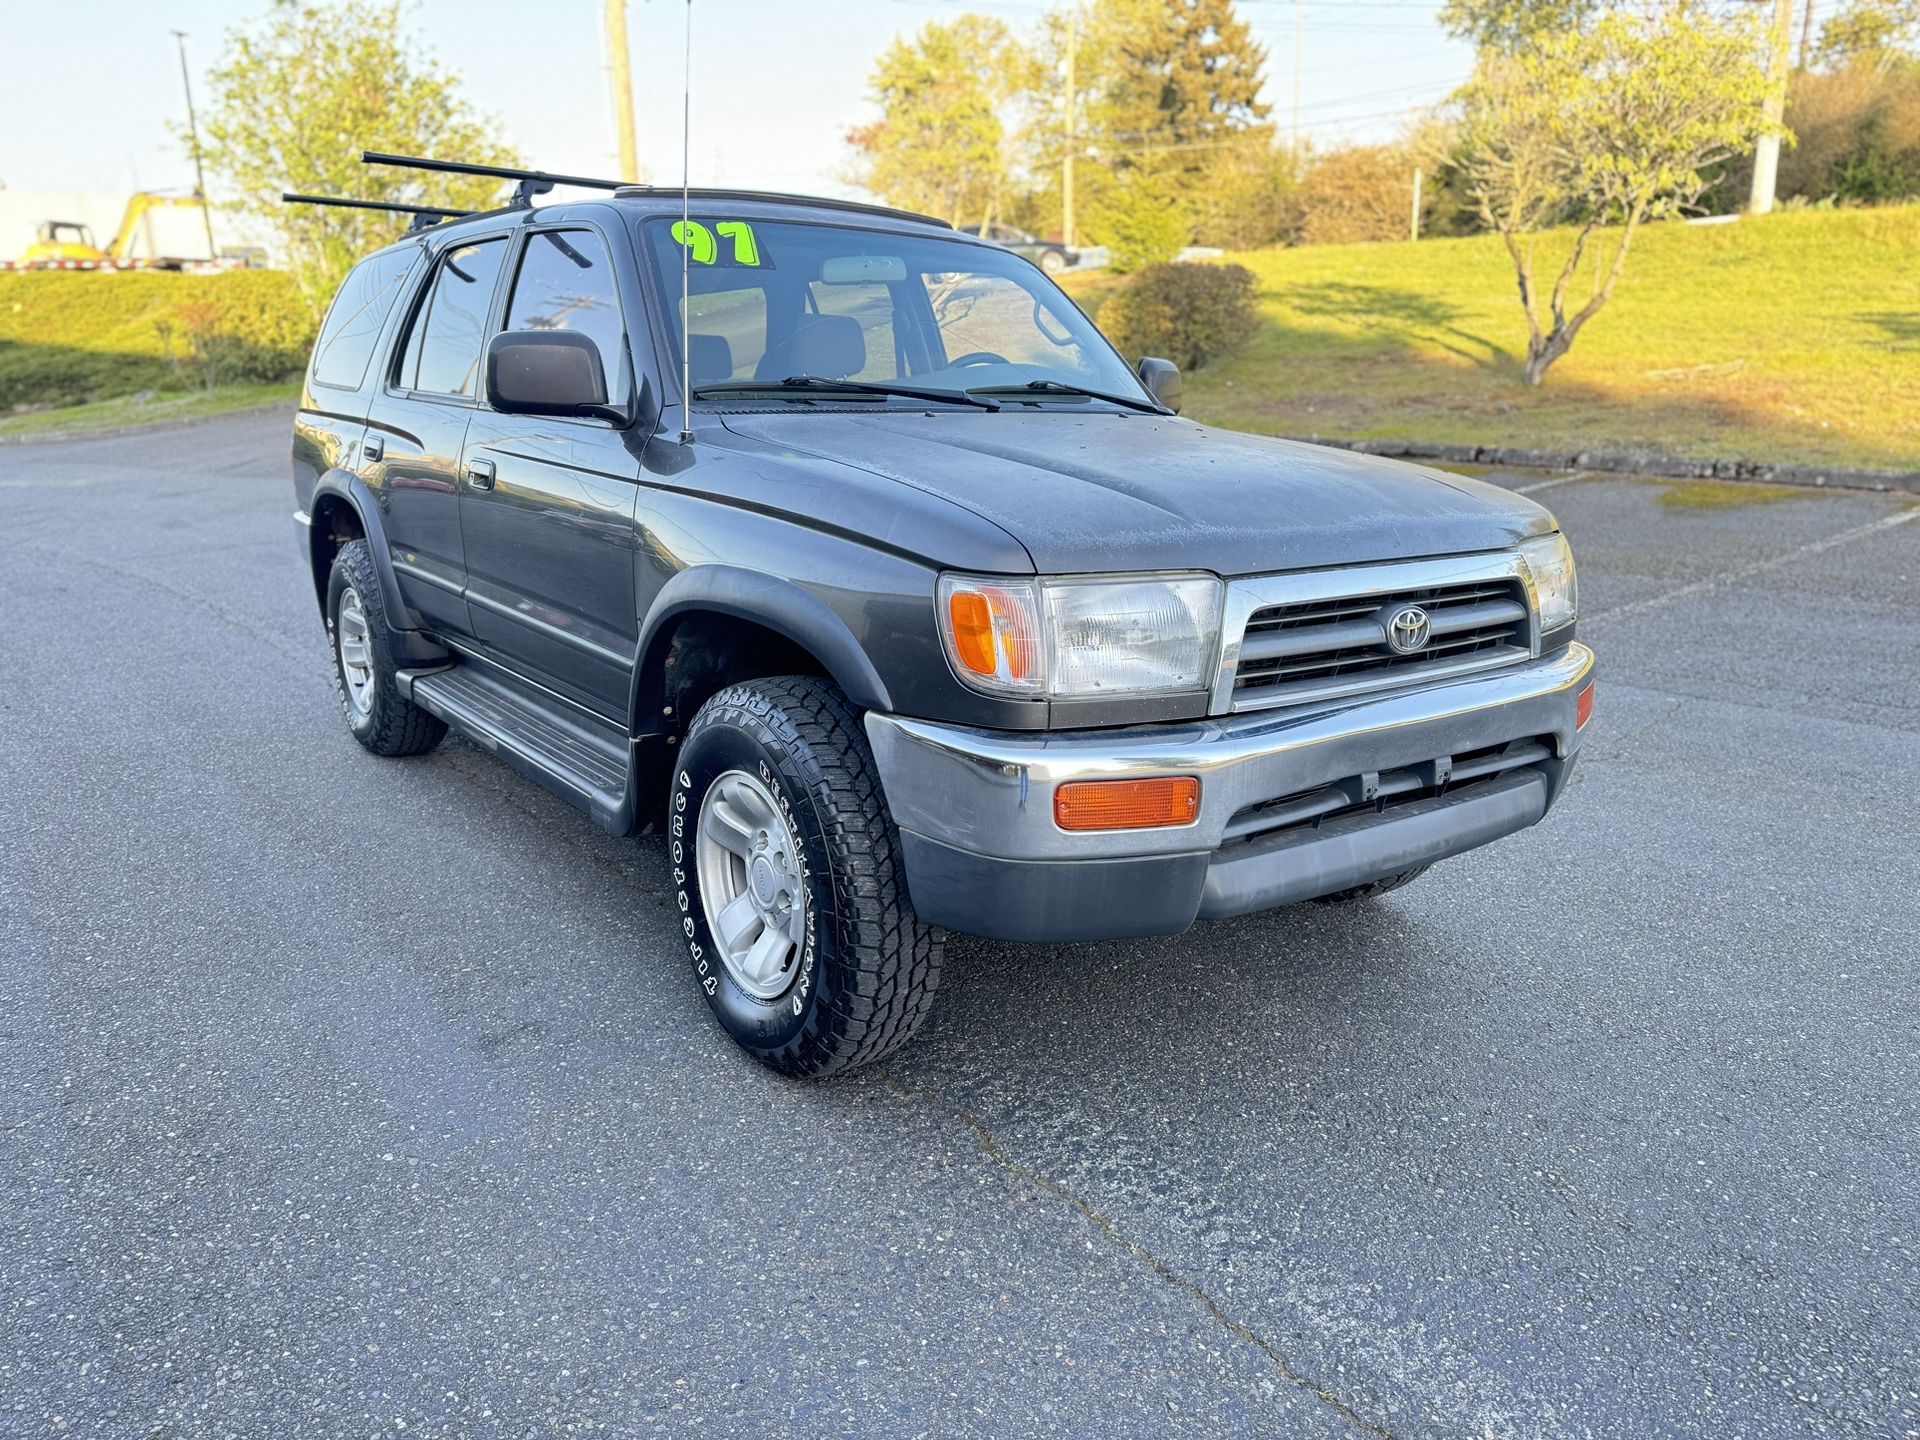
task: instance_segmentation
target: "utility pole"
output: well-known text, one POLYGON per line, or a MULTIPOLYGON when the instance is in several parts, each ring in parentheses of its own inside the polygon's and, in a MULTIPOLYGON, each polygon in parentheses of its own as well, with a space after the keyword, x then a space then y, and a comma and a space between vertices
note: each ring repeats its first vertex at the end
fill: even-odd
POLYGON ((1065 140, 1062 182, 1063 208, 1062 243, 1071 249, 1075 243, 1075 204, 1074 181, 1075 152, 1077 145, 1077 51, 1078 9, 1069 12, 1067 20, 1065 119, 1065 140))
POLYGON ((187 32, 171 31, 176 38, 186 102, 191 152, 196 172, 196 196, 200 201, 210 261, 218 259, 211 219, 211 211, 206 192, 203 163, 191 90, 190 75, 184 44, 187 32))
POLYGON ((1410 239, 1415 243, 1419 239, 1422 213, 1424 173, 1422 167, 1416 167, 1413 173, 1410 239))
POLYGON ((1295 24, 1291 121, 1291 144, 1295 160, 1299 160, 1301 140, 1301 115, 1304 41, 1303 0, 1292 0, 1295 24))
POLYGON ((610 78, 614 96, 617 137, 620 159, 620 178, 630 183, 644 183, 646 177, 641 171, 637 148, 634 101, 632 86, 626 0, 605 0, 605 24, 610 78))
POLYGON ((1779 130, 1783 123, 1791 53, 1791 38, 1795 0, 1774 0, 1774 16, 1770 31, 1770 56, 1768 74, 1768 90, 1764 113, 1770 128, 1757 144, 1748 211, 1751 215, 1769 214, 1774 207, 1777 184, 1780 147, 1779 130))
POLYGON ((1817 0, 1804 0, 1804 6, 1798 68, 1804 71, 1809 67, 1815 31, 1814 23, 1817 0))

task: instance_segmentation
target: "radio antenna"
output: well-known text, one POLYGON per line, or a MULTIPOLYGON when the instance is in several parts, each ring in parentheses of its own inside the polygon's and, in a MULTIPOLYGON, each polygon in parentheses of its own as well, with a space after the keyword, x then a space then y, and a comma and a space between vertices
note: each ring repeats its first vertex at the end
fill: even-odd
POLYGON ((683 410, 681 443, 691 443, 694 437, 691 427, 692 399, 690 380, 690 261, 691 247, 690 204, 691 24, 693 0, 686 0, 683 65, 683 178, 682 189, 683 211, 680 233, 682 258, 682 356, 683 410))

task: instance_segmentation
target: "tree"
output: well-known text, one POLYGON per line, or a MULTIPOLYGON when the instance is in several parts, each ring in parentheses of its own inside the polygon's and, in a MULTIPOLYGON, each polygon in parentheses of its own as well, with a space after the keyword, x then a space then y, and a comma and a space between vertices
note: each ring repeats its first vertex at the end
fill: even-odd
POLYGON ((1463 135, 1469 179, 1483 222, 1502 236, 1515 268, 1529 334, 1524 376, 1535 387, 1614 294, 1641 224, 1679 213, 1703 191, 1714 166, 1748 148, 1766 128, 1765 34, 1758 15, 1719 19, 1692 0, 1661 0, 1640 10, 1607 12, 1586 28, 1542 36, 1524 53, 1485 55, 1466 93, 1463 135), (1561 221, 1575 224, 1574 240, 1549 294, 1543 297, 1533 258, 1537 231, 1561 221), (1605 225, 1620 226, 1613 256, 1585 303, 1569 315, 1570 293, 1584 259, 1605 225))
POLYGON ((1304 242, 1311 244, 1338 244, 1405 240, 1410 230, 1413 171, 1418 163, 1408 146, 1349 146, 1315 155, 1308 168, 1302 194, 1304 242))
POLYGON ((1241 232, 1279 210, 1277 196, 1290 177, 1272 164, 1273 130, 1260 97, 1266 56, 1230 0, 1094 0, 1073 10, 1051 12, 1043 22, 1032 74, 1032 168, 1050 183, 1064 153, 1067 98, 1063 93, 1069 29, 1074 31, 1076 93, 1071 99, 1076 144, 1078 201, 1090 236, 1103 243, 1132 245, 1151 234, 1157 250, 1184 225, 1188 239, 1196 226, 1219 233, 1241 232))
POLYGON ((854 179, 889 202, 937 214, 954 223, 989 221, 1002 207, 1009 168, 1002 114, 1023 87, 1025 54, 1002 21, 968 14, 949 24, 930 22, 910 42, 897 37, 875 64, 869 90, 881 113, 879 120, 851 131, 848 138, 858 155, 854 179))
POLYGON ((1542 37, 1579 29, 1599 8, 1600 0, 1446 0, 1438 17, 1443 28, 1456 37, 1473 42, 1479 49, 1509 53, 1520 52, 1542 37))
POLYGON ((1140 153, 1165 153, 1168 158, 1153 164, 1198 177, 1209 167, 1203 148, 1244 138, 1252 131, 1270 135, 1269 106, 1260 100, 1266 53, 1234 10, 1232 0, 1104 0, 1095 10, 1106 12, 1112 35, 1109 74, 1095 109, 1095 130, 1121 142, 1138 140, 1140 153))
POLYGON ((499 203, 503 181, 367 166, 358 162, 362 148, 510 166, 521 163, 513 151, 493 140, 494 123, 474 113, 459 95, 456 81, 401 32, 402 0, 337 0, 330 4, 277 4, 264 22, 230 31, 222 60, 211 76, 211 101, 203 128, 207 166, 228 193, 227 207, 262 221, 278 235, 304 295, 315 308, 328 302, 352 263, 404 234, 408 218, 378 212, 282 204, 277 197, 285 190, 463 209, 485 209, 499 203))
POLYGON ((1915 49, 1920 46, 1920 0, 1847 0, 1822 26, 1818 55, 1821 62, 1832 69, 1858 63, 1870 64, 1882 72, 1915 58, 1915 49))

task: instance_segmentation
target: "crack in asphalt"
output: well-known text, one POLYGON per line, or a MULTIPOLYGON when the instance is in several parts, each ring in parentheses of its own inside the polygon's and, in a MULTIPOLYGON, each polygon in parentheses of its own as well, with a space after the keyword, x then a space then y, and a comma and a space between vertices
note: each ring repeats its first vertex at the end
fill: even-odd
POLYGON ((1299 1371, 1276 1345, 1227 1311, 1215 1297, 1148 1248, 1122 1234, 1116 1221, 1052 1178, 1011 1158, 982 1120, 921 1084, 902 1079, 884 1064, 872 1068, 896 1093, 919 1099, 974 1131, 987 1158, 1007 1173, 1062 1202, 1094 1224, 1112 1245, 1126 1252, 1161 1280, 1195 1299, 1224 1330, 1261 1351, 1288 1383, 1333 1411, 1351 1425, 1381 1440, 1398 1440, 1393 1432, 1359 1415, 1343 1399, 1299 1371))

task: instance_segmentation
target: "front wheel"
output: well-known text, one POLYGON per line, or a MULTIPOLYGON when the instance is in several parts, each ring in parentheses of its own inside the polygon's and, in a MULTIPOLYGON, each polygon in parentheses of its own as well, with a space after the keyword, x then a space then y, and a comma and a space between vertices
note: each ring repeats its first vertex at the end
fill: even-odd
POLYGON ((670 798, 668 841, 676 905, 695 978, 723 1029, 756 1060, 793 1077, 820 1078, 878 1060, 906 1041, 924 1020, 937 987, 942 956, 939 934, 919 920, 908 902, 899 842, 858 713, 833 684, 815 677, 794 676, 732 685, 704 705, 685 736, 670 798))
POLYGON ((1042 253, 1038 262, 1043 272, 1050 276, 1055 276, 1065 271, 1067 264, 1066 256, 1062 252, 1054 250, 1047 250, 1042 253))

